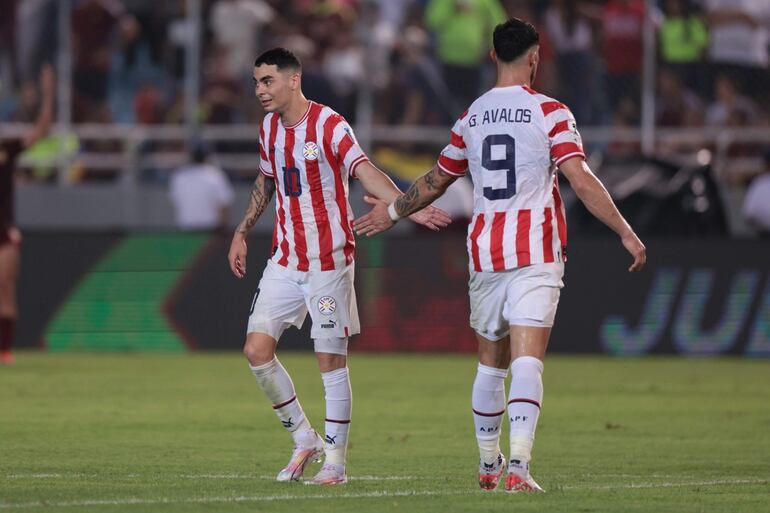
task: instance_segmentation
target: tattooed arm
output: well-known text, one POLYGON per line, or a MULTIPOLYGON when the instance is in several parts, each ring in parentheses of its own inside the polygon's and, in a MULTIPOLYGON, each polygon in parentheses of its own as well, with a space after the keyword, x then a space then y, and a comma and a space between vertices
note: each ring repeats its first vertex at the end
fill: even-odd
POLYGON ((236 229, 231 244, 228 256, 228 260, 231 270, 236 277, 243 278, 246 272, 246 257, 247 251, 246 238, 249 231, 259 218, 269 203, 275 191, 275 180, 269 177, 260 172, 252 188, 250 196, 249 204, 243 219, 236 229))
POLYGON ((400 217, 405 217, 421 209, 432 202, 443 194, 446 190, 457 178, 446 173, 436 164, 433 169, 416 180, 410 187, 405 194, 398 197, 395 201, 395 209, 400 217))
MULTIPOLYGON (((446 173, 437 165, 432 170, 416 180, 405 193, 395 198, 394 207, 399 217, 406 217, 424 208, 443 194, 446 190, 457 178, 446 173)), ((365 198, 366 202, 372 204, 373 208, 369 213, 355 221, 354 225, 357 234, 370 236, 388 229, 395 224, 388 212, 388 202, 373 198, 365 198)))

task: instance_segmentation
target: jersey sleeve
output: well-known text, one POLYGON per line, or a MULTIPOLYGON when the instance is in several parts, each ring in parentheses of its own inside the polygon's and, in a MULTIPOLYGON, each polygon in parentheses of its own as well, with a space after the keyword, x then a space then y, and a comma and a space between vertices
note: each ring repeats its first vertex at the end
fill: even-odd
POLYGON ((275 178, 272 168, 271 168, 266 149, 264 123, 260 126, 259 141, 260 169, 263 174, 271 178, 275 178))
POLYGON ((331 142, 332 150, 334 154, 353 178, 357 178, 355 170, 361 163, 369 161, 368 157, 361 148, 356 139, 352 129, 345 119, 340 117, 340 120, 333 129, 331 142))
POLYGON ((570 158, 577 157, 585 158, 581 137, 577 129, 576 122, 574 117, 571 112, 565 105, 555 101, 542 104, 543 111, 545 115, 545 124, 549 139, 551 160, 557 166, 570 158))
POLYGON ((463 176, 467 173, 468 165, 465 142, 463 136, 463 116, 454 125, 450 133, 450 142, 442 151, 438 160, 438 166, 446 173, 453 176, 463 176))

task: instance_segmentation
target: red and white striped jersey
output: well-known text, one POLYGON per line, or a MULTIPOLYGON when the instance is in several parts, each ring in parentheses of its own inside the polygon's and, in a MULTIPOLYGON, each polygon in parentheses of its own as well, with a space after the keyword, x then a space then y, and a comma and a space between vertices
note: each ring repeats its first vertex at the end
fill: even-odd
POLYGON ((464 176, 469 168, 474 186, 474 215, 469 226, 467 244, 470 257, 470 269, 477 271, 501 271, 532 264, 564 261, 567 238, 565 212, 559 192, 556 171, 558 165, 573 157, 585 158, 574 117, 566 106, 525 86, 493 88, 477 99, 452 128, 450 143, 442 151, 437 164, 447 173, 456 176, 464 176))
POLYGON ((273 261, 280 265, 301 271, 340 269, 353 262, 355 242, 352 229, 353 214, 348 201, 348 176, 355 176, 356 167, 368 159, 356 141, 351 128, 344 118, 328 107, 311 101, 302 119, 292 126, 284 126, 277 113, 268 113, 260 128, 259 142, 262 173, 276 181, 276 213, 273 237, 273 261))

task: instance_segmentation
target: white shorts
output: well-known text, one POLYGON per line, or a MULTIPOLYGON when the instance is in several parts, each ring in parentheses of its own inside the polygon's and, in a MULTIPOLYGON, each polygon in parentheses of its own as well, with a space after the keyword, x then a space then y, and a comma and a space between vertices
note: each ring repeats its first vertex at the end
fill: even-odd
POLYGON ((470 325, 480 335, 489 340, 499 340, 507 335, 511 325, 543 327, 552 327, 563 283, 564 263, 547 263, 532 265, 501 272, 470 272, 469 289, 471 310, 470 325))
POLYGON ((311 337, 316 340, 327 339, 340 339, 360 333, 360 326, 354 287, 354 263, 344 268, 327 271, 311 271, 305 272, 288 269, 269 260, 263 274, 253 301, 248 323, 247 333, 256 332, 265 333, 278 340, 285 329, 292 325, 300 329, 309 310, 312 320, 311 337))

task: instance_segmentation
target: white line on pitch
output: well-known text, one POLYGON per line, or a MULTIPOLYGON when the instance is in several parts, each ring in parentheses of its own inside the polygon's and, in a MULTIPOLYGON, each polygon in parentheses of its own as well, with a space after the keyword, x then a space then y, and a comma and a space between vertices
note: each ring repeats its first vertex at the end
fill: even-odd
POLYGON ((471 491, 457 492, 415 491, 372 491, 374 492, 347 493, 328 495, 315 494, 311 495, 279 495, 257 496, 217 497, 205 497, 185 499, 165 498, 148 499, 134 498, 53 502, 55 501, 44 501, 20 503, 0 503, 0 509, 17 509, 37 507, 79 507, 113 505, 146 505, 191 503, 195 504, 206 503, 269 502, 291 500, 353 499, 365 498, 426 496, 445 495, 455 495, 472 493, 471 491))
MULTIPOLYGON (((376 491, 370 492, 315 495, 279 495, 257 496, 217 497, 205 497, 185 499, 167 498, 146 499, 135 498, 71 501, 43 501, 20 503, 0 503, 0 509, 10 510, 37 507, 81 507, 111 505, 142 505, 191 503, 195 504, 212 503, 267 502, 289 500, 358 499, 362 498, 440 496, 478 494, 482 493, 475 489, 461 491, 449 491, 445 492, 429 491, 376 491)), ((762 479, 723 479, 725 480, 695 481, 676 483, 631 483, 601 486, 575 486, 561 487, 560 490, 576 490, 644 489, 667 488, 675 487, 770 484, 770 481, 762 479)))
POLYGON ((677 483, 632 483, 611 485, 591 486, 586 487, 580 486, 565 486, 560 489, 567 490, 580 490, 584 489, 591 490, 634 489, 674 488, 680 487, 701 486, 737 485, 758 484, 770 484, 770 480, 758 479, 722 479, 724 480, 693 481, 677 483))
MULTIPOLYGON (((172 474, 152 474, 152 476, 163 477, 169 477, 189 479, 220 479, 224 480, 231 479, 235 480, 244 479, 275 480, 275 475, 260 475, 233 473, 209 473, 205 474, 184 474, 180 475, 172 474)), ((6 479, 49 479, 72 478, 81 478, 86 477, 95 478, 100 477, 96 474, 72 473, 36 473, 32 474, 10 474, 6 475, 6 479)), ((349 476, 348 480, 355 481, 404 481, 421 479, 415 476, 408 476, 386 475, 381 476, 369 475, 362 475, 360 476, 349 476)), ((108 476, 113 478, 118 477, 125 477, 132 478, 143 477, 139 474, 129 474, 121 476, 108 476)))

